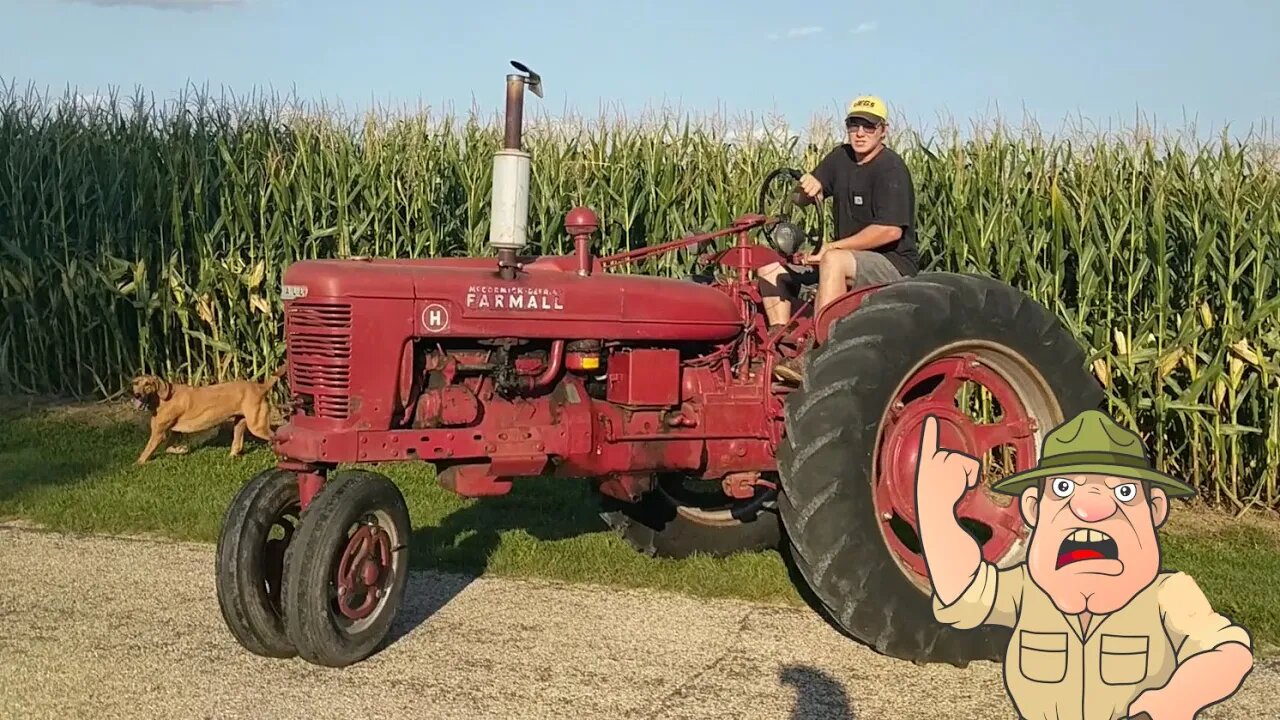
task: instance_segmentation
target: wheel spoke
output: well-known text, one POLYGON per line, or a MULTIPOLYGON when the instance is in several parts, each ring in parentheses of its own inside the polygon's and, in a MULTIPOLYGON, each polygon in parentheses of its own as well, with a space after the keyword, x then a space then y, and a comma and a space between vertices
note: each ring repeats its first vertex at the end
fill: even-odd
POLYGON ((374 556, 381 567, 380 574, 380 578, 390 569, 392 562, 390 542, 389 536, 380 527, 374 541, 374 546, 371 551, 374 556))
POLYGON ((943 377, 937 386, 926 396, 929 401, 944 403, 950 405, 954 403, 955 396, 970 376, 971 362, 972 356, 967 355, 961 357, 945 359, 931 364, 927 369, 928 374, 942 373, 943 377))
POLYGON ((1016 498, 1006 506, 1001 506, 986 487, 979 487, 970 490, 958 505, 956 514, 958 518, 977 521, 989 527, 994 534, 992 540, 997 541, 996 535, 1001 535, 1004 539, 1008 539, 1009 534, 1018 535, 1023 532, 1023 524, 1018 509, 1016 498))
POLYGON ((357 564, 363 561, 376 551, 377 540, 374 534, 374 529, 369 526, 361 527, 362 538, 354 558, 354 563, 357 564))
POLYGON ((989 367, 980 364, 971 368, 969 374, 969 379, 983 388, 991 397, 1000 408, 1005 419, 1013 421, 1024 421, 1029 419, 1029 415, 1015 391, 1002 376, 989 367))
POLYGON ((1034 434, 1033 424, 1030 420, 1007 418, 995 423, 970 423, 968 430, 975 443, 975 451, 979 457, 996 448, 1006 445, 1012 445, 1021 448, 1025 441, 1029 441, 1034 434))

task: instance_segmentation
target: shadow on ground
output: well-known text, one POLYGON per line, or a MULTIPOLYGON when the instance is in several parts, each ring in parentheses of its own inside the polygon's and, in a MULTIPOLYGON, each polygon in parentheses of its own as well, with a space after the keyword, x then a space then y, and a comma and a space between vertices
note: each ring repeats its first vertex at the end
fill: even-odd
POLYGON ((794 688, 796 695, 795 703, 791 716, 792 720, 854 720, 855 716, 849 696, 842 683, 828 673, 810 666, 790 665, 780 669, 779 676, 781 683, 794 688))
POLYGON ((480 574, 488 570, 490 558, 502 543, 504 533, 522 533, 537 541, 557 541, 609 530, 599 515, 599 502, 592 497, 590 490, 574 480, 539 478, 518 481, 508 495, 475 500, 447 515, 439 524, 420 527, 415 530, 411 539, 415 557, 411 562, 416 567, 429 566, 469 574, 480 574))
POLYGON ((587 489, 571 481, 540 478, 519 481, 508 495, 474 500, 446 515, 438 525, 421 525, 413 531, 410 541, 410 567, 414 569, 406 593, 405 605, 397 619, 385 647, 407 635, 445 606, 476 578, 486 573, 495 554, 504 543, 504 534, 524 535, 528 541, 541 542, 564 540, 609 530, 598 514, 598 504, 587 489))
MULTIPOLYGON (((131 460, 130 453, 136 454, 142 446, 138 442, 138 428, 128 423, 96 417, 90 408, 76 415, 55 414, 37 406, 24 411, 9 404, 0 415, 0 503, 20 499, 23 495, 46 488, 75 484, 89 479, 131 460)), ((145 443, 145 428, 141 439, 145 443)))
POLYGON ((383 651, 411 633, 445 607, 468 587, 475 578, 471 576, 453 574, 427 570, 419 570, 410 573, 402 606, 378 652, 383 651))

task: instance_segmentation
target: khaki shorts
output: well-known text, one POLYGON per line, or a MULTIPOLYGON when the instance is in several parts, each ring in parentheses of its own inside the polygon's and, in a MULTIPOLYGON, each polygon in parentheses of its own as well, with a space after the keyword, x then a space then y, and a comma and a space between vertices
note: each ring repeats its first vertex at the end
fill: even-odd
MULTIPOLYGON (((853 250, 856 263, 856 279, 849 285, 850 289, 893 282, 904 277, 886 256, 879 252, 864 250, 853 250)), ((785 275, 779 279, 783 282, 792 285, 792 292, 798 292, 801 286, 817 284, 819 275, 817 266, 789 264, 785 266, 790 274, 789 280, 785 275)))

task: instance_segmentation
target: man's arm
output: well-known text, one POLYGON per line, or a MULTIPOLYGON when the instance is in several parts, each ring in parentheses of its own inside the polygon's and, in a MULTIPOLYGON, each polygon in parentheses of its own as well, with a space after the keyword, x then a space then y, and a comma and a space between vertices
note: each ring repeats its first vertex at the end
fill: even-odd
POLYGON ((834 191, 836 172, 836 164, 843 149, 842 145, 831 150, 807 176, 816 180, 821 186, 821 196, 817 198, 811 197, 802 190, 795 192, 792 197, 792 202, 801 207, 818 202, 820 198, 830 196, 834 191))
POLYGON ((896 241, 901 238, 904 230, 901 226, 873 224, 850 236, 834 241, 828 245, 830 249, 852 250, 868 250, 883 246, 896 241))
POLYGON ((921 498, 917 501, 920 536, 929 576, 934 589, 933 609, 935 620, 962 629, 969 629, 988 624, 1012 627, 1016 622, 1024 585, 1027 580, 1023 564, 1002 571, 982 558, 980 548, 972 537, 960 524, 953 509, 921 498))
POLYGON ((1252 641, 1248 632, 1214 610, 1192 577, 1182 573, 1175 573, 1163 581, 1158 597, 1165 629, 1177 653, 1178 667, 1164 687, 1148 691, 1137 698, 1130 708, 1131 715, 1146 709, 1159 710, 1174 708, 1185 710, 1190 716, 1235 694, 1253 667, 1252 641))
POLYGON ((929 497, 930 487, 918 487, 917 511, 920 539, 929 574, 936 595, 943 605, 951 605, 971 586, 982 570, 980 549, 972 536, 962 528, 956 516, 954 503, 936 501, 929 497))
POLYGON ((938 422, 932 415, 925 420, 922 432, 916 479, 916 501, 919 530, 929 576, 934 587, 933 612, 938 621, 966 630, 987 623, 1013 626, 1025 578, 1022 566, 1002 571, 984 561, 977 543, 959 523, 954 510, 966 492, 973 491, 981 475, 981 460, 940 447, 938 443, 938 422))
MULTIPOLYGON (((1193 656, 1179 666, 1165 686, 1156 691, 1149 691, 1159 697, 1160 705, 1188 709, 1191 717, 1208 707, 1231 697, 1238 691, 1253 665, 1253 657, 1248 647, 1236 641, 1229 641, 1212 649, 1193 656)), ((1131 713, 1142 712, 1146 705, 1140 695, 1131 708, 1131 713)))

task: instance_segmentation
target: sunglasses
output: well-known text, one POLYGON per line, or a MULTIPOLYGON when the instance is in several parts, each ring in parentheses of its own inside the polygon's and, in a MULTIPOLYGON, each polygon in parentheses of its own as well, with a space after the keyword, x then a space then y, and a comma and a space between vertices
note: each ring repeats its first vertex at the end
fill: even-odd
POLYGON ((845 126, 847 130, 861 129, 869 133, 876 131, 880 127, 880 123, 871 121, 864 118, 852 117, 845 119, 845 126))

